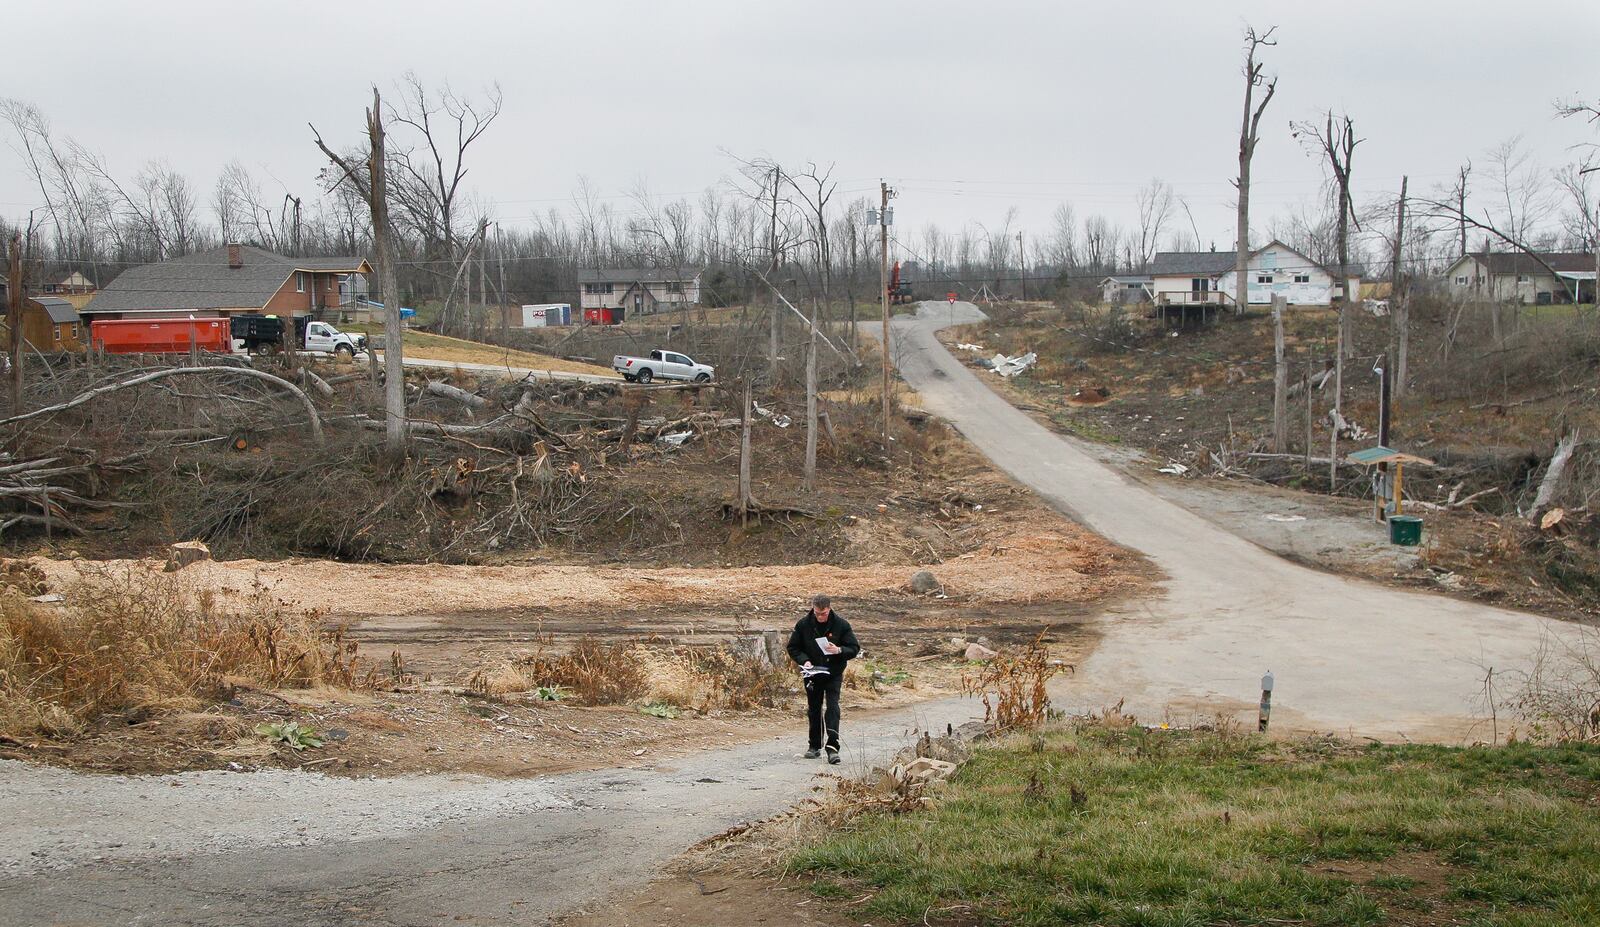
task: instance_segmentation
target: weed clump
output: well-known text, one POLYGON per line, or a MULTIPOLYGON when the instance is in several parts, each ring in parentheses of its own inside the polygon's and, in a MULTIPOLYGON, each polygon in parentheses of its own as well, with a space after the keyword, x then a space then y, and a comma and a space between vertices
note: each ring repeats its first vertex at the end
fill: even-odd
POLYGON ((194 708, 242 684, 265 688, 354 687, 375 684, 375 673, 361 674, 357 644, 338 631, 325 631, 319 614, 291 611, 259 589, 237 610, 223 609, 210 594, 192 595, 170 578, 129 571, 97 573, 63 592, 63 601, 53 605, 33 603, 13 589, 0 593, 0 733, 13 736, 73 734, 110 713, 194 708))

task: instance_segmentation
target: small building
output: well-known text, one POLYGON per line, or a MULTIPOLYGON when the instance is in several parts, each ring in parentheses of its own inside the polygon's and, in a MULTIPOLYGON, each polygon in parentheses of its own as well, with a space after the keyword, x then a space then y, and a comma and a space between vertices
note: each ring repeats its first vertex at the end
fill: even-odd
POLYGON ((620 268, 600 270, 579 270, 580 309, 625 309, 628 316, 634 318, 664 310, 696 305, 701 301, 701 270, 693 268, 620 268))
POLYGON ((1581 252, 1542 252, 1537 257, 1521 252, 1496 252, 1483 251, 1462 255, 1445 270, 1444 277, 1450 292, 1487 300, 1537 305, 1572 302, 1572 293, 1578 293, 1578 302, 1594 302, 1596 266, 1595 255, 1581 252))
MULTIPOLYGON (((24 342, 40 352, 81 351, 85 339, 84 324, 74 307, 65 298, 52 296, 37 296, 23 299, 21 329, 24 342)), ((0 340, 2 346, 9 337, 5 313, 0 313, 0 331, 5 331, 5 338, 0 340)))
POLYGON ((44 284, 41 288, 41 292, 46 295, 78 295, 94 293, 96 287, 80 272, 74 271, 58 282, 44 284))
POLYGON ((373 271, 362 257, 286 257, 255 246, 231 244, 162 262, 128 269, 103 288, 81 312, 88 318, 128 318, 174 316, 225 316, 243 313, 263 313, 284 316, 319 316, 339 312, 342 307, 365 303, 367 275, 373 271))
POLYGON ((1154 279, 1148 275, 1110 275, 1100 281, 1103 302, 1107 305, 1124 305, 1151 301, 1151 290, 1154 279))
MULTIPOLYGON (((1283 296, 1289 305, 1326 306, 1344 298, 1345 284, 1337 270, 1312 259, 1283 243, 1276 240, 1250 253, 1247 265, 1247 304, 1269 305, 1275 296, 1283 296)), ((1148 270, 1152 278, 1151 293, 1157 305, 1178 307, 1237 306, 1236 255, 1231 252, 1157 252, 1148 270)), ((1351 266, 1348 276, 1354 280, 1352 289, 1359 295, 1361 268, 1351 266)))

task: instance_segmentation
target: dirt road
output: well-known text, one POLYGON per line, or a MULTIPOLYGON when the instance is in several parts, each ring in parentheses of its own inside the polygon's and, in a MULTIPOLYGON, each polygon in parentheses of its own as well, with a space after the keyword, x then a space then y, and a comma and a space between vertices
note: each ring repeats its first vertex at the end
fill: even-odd
POLYGON ((798 757, 801 739, 771 740, 715 749, 655 767, 644 757, 639 766, 526 780, 494 780, 436 776, 391 780, 330 779, 312 774, 210 772, 158 777, 91 777, 0 761, 0 925, 339 925, 531 925, 644 881, 658 865, 697 841, 742 821, 766 817, 831 784, 823 772, 860 773, 909 741, 916 726, 938 729, 975 719, 973 701, 947 699, 849 725, 844 762, 839 768, 798 757))
POLYGON ((1126 698, 1128 708, 1143 718, 1206 716, 1219 712, 1253 720, 1261 675, 1269 669, 1276 675, 1273 725, 1378 737, 1461 741, 1481 734, 1483 668, 1526 665, 1545 633, 1560 637, 1560 624, 1530 615, 1325 574, 1285 561, 1126 478, 1069 438, 1054 434, 1003 400, 936 341, 934 331, 949 324, 982 321, 976 306, 923 303, 916 317, 895 322, 893 359, 928 409, 951 422, 999 467, 1087 526, 1150 557, 1168 576, 1163 594, 1113 608, 1101 623, 1103 638, 1094 654, 1059 694, 1069 708, 1097 707, 1126 698))

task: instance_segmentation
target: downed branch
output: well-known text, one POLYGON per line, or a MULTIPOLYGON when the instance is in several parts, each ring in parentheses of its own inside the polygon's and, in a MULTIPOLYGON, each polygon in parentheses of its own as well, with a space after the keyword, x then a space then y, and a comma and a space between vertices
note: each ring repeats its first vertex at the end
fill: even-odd
POLYGON ((280 377, 251 368, 228 366, 201 366, 165 368, 118 382, 90 389, 67 401, 0 420, 0 427, 46 415, 62 412, 85 404, 104 395, 152 382, 178 376, 214 374, 236 375, 262 380, 289 392, 305 406, 312 437, 319 446, 325 443, 320 415, 310 397, 296 385, 280 377))
POLYGON ((441 381, 428 381, 424 392, 460 403, 475 412, 482 410, 489 405, 489 400, 441 381))

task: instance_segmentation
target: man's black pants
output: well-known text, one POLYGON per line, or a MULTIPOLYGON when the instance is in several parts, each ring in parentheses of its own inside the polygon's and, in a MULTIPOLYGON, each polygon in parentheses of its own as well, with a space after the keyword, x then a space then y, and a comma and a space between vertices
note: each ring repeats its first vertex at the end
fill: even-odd
POLYGON ((826 748, 831 751, 839 751, 840 697, 843 672, 813 676, 805 680, 805 684, 808 706, 809 734, 809 748, 814 750, 824 747, 824 728, 826 732, 826 748))

